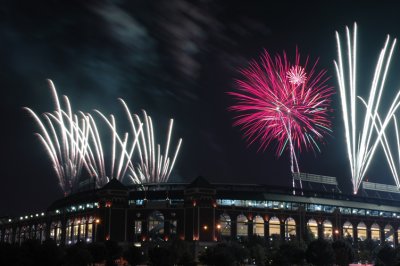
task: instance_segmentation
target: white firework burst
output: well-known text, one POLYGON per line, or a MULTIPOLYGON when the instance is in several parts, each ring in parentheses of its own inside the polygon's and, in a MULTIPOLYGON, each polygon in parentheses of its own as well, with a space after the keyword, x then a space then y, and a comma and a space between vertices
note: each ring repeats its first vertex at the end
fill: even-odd
POLYGON ((296 65, 297 66, 292 66, 288 72, 287 71, 287 76, 289 80, 289 82, 297 86, 305 83, 307 78, 306 75, 305 69, 303 67, 296 65))

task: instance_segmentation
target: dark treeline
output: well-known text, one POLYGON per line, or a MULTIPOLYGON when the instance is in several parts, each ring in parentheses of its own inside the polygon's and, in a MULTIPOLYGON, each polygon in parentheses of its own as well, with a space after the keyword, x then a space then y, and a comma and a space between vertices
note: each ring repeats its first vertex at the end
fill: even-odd
POLYGON ((374 263, 374 265, 400 265, 400 248, 394 248, 387 244, 379 244, 371 240, 359 241, 357 245, 346 239, 331 241, 320 239, 306 242, 294 240, 286 241, 273 240, 269 242, 260 237, 252 237, 242 241, 229 241, 218 243, 214 245, 201 247, 196 243, 179 240, 172 240, 165 242, 155 242, 145 243, 140 247, 136 247, 132 244, 122 246, 113 241, 107 241, 103 243, 94 243, 90 244, 80 243, 71 246, 63 247, 57 246, 53 240, 47 240, 41 244, 35 240, 28 240, 20 245, 16 245, 5 243, 0 243, 0 265, 15 266, 90 266, 105 265, 109 266, 120 265, 212 265, 220 266, 241 265, 278 265, 282 266, 291 265, 312 265, 321 266, 336 265, 340 266, 355 262, 368 263, 374 263), (198 252, 198 259, 193 255, 198 252))

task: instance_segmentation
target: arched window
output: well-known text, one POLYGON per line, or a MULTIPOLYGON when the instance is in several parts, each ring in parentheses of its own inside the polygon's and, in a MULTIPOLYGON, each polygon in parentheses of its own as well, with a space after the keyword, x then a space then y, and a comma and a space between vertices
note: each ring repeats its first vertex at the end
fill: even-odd
POLYGON ((365 223, 364 222, 360 222, 357 226, 357 232, 358 240, 359 238, 362 242, 363 241, 367 239, 367 228, 365 223))
POLYGON ((151 213, 148 219, 148 227, 149 235, 154 237, 156 236, 160 236, 164 234, 164 216, 161 212, 157 211, 151 213))
POLYGON ((346 221, 343 225, 343 238, 353 238, 353 225, 348 221, 346 221))
POLYGON ((231 235, 231 219, 229 215, 225 213, 222 213, 219 218, 220 232, 221 236, 225 236, 230 237, 231 235))
POLYGON ((7 228, 5 231, 4 238, 4 242, 7 243, 11 243, 12 241, 12 231, 13 229, 11 228, 7 228))
POLYGON ((253 234, 259 236, 264 236, 264 221, 262 217, 258 215, 254 217, 253 222, 253 234))
POLYGON ((325 220, 323 223, 323 233, 324 239, 332 239, 332 228, 333 228, 332 224, 329 220, 325 220))
POLYGON ((380 241, 380 226, 376 223, 375 223, 371 225, 371 240, 376 241, 380 241))
POLYGON ((135 220, 134 223, 135 236, 137 236, 137 237, 141 235, 142 233, 142 220, 135 220))
POLYGON ((36 238, 36 234, 37 226, 33 225, 30 227, 30 230, 28 238, 30 239, 34 239, 36 238))
POLYGON ((390 244, 394 244, 394 231, 393 227, 389 224, 387 224, 384 229, 385 239, 385 241, 389 243, 390 244))
POLYGON ((72 243, 76 243, 78 240, 79 233, 80 221, 79 219, 75 219, 74 222, 73 226, 72 239, 72 243))
POLYGON ((176 235, 177 233, 177 220, 175 219, 171 219, 170 222, 170 234, 172 235, 176 235))
POLYGON ((41 242, 42 232, 42 224, 38 224, 36 227, 36 239, 40 242, 41 242))
POLYGON ((285 238, 288 239, 294 238, 296 235, 296 223, 294 219, 290 217, 285 220, 285 238))
POLYGON ((66 229, 66 239, 65 237, 66 244, 71 244, 72 242, 72 234, 73 226, 73 222, 70 218, 67 222, 66 229))
POLYGON ((29 233, 28 235, 29 231, 27 226, 22 226, 20 232, 20 242, 18 243, 20 243, 24 242, 27 238, 28 240, 29 233))
POLYGON ((397 231, 398 235, 397 233, 398 237, 398 243, 400 243, 400 227, 398 227, 397 231))
MULTIPOLYGON (((17 227, 15 231, 15 242, 13 243, 20 244, 21 242, 22 233, 19 227, 17 227)), ((11 236, 10 242, 11 244, 13 240, 11 236)))
POLYGON ((280 220, 276 217, 271 217, 269 221, 269 236, 272 237, 274 236, 279 237, 280 235, 280 220))
POLYGON ((79 227, 79 240, 82 241, 86 241, 86 234, 87 222, 86 218, 82 218, 82 219, 79 225, 80 229, 79 227))
POLYGON ((248 236, 248 220, 246 216, 242 214, 241 213, 238 217, 237 215, 237 236, 239 237, 244 236, 248 236))
POLYGON ((318 225, 316 220, 314 219, 310 219, 309 221, 308 219, 307 226, 308 230, 311 235, 311 238, 316 239, 318 238, 318 225))
POLYGON ((46 240, 46 225, 47 224, 43 223, 39 225, 39 234, 38 232, 39 237, 40 238, 38 238, 40 242, 42 242, 46 240))
POLYGON ((55 240, 56 238, 56 228, 57 222, 52 222, 50 226, 50 239, 51 239, 55 240))
POLYGON ((61 244, 62 234, 62 225, 60 220, 57 224, 56 235, 56 242, 57 244, 61 244))
POLYGON ((90 216, 87 222, 87 235, 86 242, 92 242, 93 236, 93 231, 94 217, 90 216))
POLYGON ((10 239, 9 243, 14 243, 15 232, 12 227, 11 229, 10 227, 10 236, 9 234, 10 239))

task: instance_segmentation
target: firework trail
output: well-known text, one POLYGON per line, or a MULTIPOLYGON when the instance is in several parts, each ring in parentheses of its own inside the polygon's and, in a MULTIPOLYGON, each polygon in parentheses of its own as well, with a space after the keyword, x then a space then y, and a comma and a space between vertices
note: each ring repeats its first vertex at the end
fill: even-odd
POLYGON ((95 147, 88 152, 91 169, 93 173, 102 184, 106 183, 111 179, 115 178, 121 182, 124 182, 125 177, 130 177, 132 182, 138 184, 142 183, 137 179, 133 178, 127 174, 127 170, 133 165, 132 158, 134 151, 139 139, 139 135, 142 130, 142 124, 139 125, 136 132, 132 134, 132 138, 129 137, 129 133, 125 132, 123 139, 118 132, 114 115, 110 115, 109 119, 99 111, 95 110, 110 128, 112 137, 111 158, 109 175, 107 175, 106 166, 103 146, 96 123, 92 116, 89 113, 87 116, 90 122, 90 146, 95 147))
POLYGON ((320 149, 317 143, 323 140, 324 135, 329 134, 331 125, 329 118, 332 90, 327 84, 326 70, 316 71, 317 61, 309 68, 308 63, 308 57, 302 65, 297 49, 294 63, 290 63, 285 53, 281 56, 277 54, 274 59, 266 52, 260 57, 260 62, 252 61, 249 67, 240 71, 244 78, 236 81, 240 92, 228 92, 238 102, 229 109, 238 113, 234 125, 241 127, 244 132, 244 136, 251 146, 257 139, 260 143, 259 150, 265 150, 272 142, 276 142, 278 157, 282 154, 285 149, 289 150, 292 173, 299 173, 297 154, 303 149, 316 151, 320 149))
POLYGON ((179 152, 182 140, 180 138, 172 159, 169 156, 170 144, 173 125, 173 121, 171 118, 167 136, 165 154, 161 154, 161 146, 155 142, 152 119, 144 111, 144 124, 138 115, 130 113, 129 109, 124 101, 120 100, 127 112, 132 133, 125 132, 121 135, 117 128, 115 116, 111 114, 109 119, 98 110, 94 110, 108 126, 111 132, 111 161, 106 158, 103 140, 99 132, 97 123, 91 114, 79 111, 78 114, 73 113, 68 97, 64 96, 64 105, 61 104, 55 87, 51 80, 48 81, 54 98, 56 109, 53 113, 44 113, 41 119, 31 108, 23 108, 30 113, 41 130, 37 135, 49 155, 57 176, 60 185, 66 196, 78 187, 83 169, 87 171, 95 184, 96 188, 100 188, 114 178, 126 184, 126 178, 130 178, 130 183, 140 184, 145 183, 167 182, 173 168, 179 152), (138 161, 134 163, 134 156, 138 161), (135 150, 139 151, 135 154, 135 150))
POLYGON ((36 133, 47 152, 52 162, 55 171, 58 178, 59 184, 65 195, 69 194, 73 189, 77 187, 83 166, 86 165, 85 158, 85 154, 88 144, 87 140, 88 132, 88 125, 84 119, 78 119, 77 115, 73 113, 68 97, 64 96, 64 100, 67 112, 63 110, 55 87, 52 81, 48 80, 49 86, 53 95, 56 107, 55 113, 44 113, 42 120, 32 109, 25 107, 24 109, 30 113, 40 128, 40 133, 36 133))
MULTIPOLYGON (((398 123, 395 115, 393 115, 393 124, 395 132, 396 144, 392 145, 389 141, 388 137, 386 135, 385 131, 383 131, 380 141, 386 158, 391 172, 397 187, 400 188, 399 171, 400 173, 400 139, 398 123), (392 148, 390 148, 394 146, 397 151, 397 162, 395 159, 392 152, 392 148)), ((376 116, 376 122, 374 124, 377 134, 382 130, 383 126, 382 121, 378 113, 376 116)), ((366 108, 367 106, 365 100, 359 97, 366 108)), ((371 115, 371 113, 368 114, 371 115)))
POLYGON ((165 154, 162 153, 160 144, 155 145, 155 138, 153 124, 151 117, 143 110, 143 122, 137 114, 132 114, 127 105, 122 99, 119 99, 124 107, 130 123, 132 134, 139 135, 138 154, 139 159, 137 164, 131 165, 129 167, 132 180, 138 180, 139 183, 152 183, 167 182, 175 164, 182 142, 182 138, 179 139, 172 159, 169 154, 171 138, 173 126, 173 119, 170 119, 165 148, 165 154), (138 128, 143 125, 143 130, 139 131, 138 128))
POLYGON ((378 114, 386 78, 393 52, 396 42, 395 38, 392 42, 389 35, 387 38, 383 48, 380 52, 369 94, 368 102, 358 96, 364 106, 366 111, 363 118, 363 125, 359 129, 357 126, 357 85, 356 81, 357 65, 357 26, 355 22, 352 37, 348 27, 346 27, 347 49, 348 56, 347 59, 348 74, 346 76, 343 65, 345 63, 342 57, 342 51, 340 37, 337 31, 336 35, 338 50, 338 61, 334 61, 338 80, 341 100, 343 119, 344 120, 347 149, 350 164, 353 187, 353 193, 356 194, 363 179, 379 143, 382 143, 386 156, 390 156, 385 149, 387 140, 385 134, 385 130, 400 103, 400 92, 397 93, 386 115, 382 121, 378 114))

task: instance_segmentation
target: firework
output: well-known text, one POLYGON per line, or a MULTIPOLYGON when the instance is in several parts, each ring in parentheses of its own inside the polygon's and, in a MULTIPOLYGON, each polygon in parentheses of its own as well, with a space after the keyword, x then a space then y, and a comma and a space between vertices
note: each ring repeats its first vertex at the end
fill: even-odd
MULTIPOLYGON (((357 26, 355 23, 352 38, 349 28, 346 26, 347 50, 348 55, 347 60, 349 74, 346 75, 343 66, 345 62, 342 58, 342 51, 340 37, 337 31, 336 35, 338 50, 338 61, 334 62, 338 79, 345 130, 346 141, 352 179, 354 195, 356 194, 363 179, 377 147, 381 141, 384 148, 386 139, 385 130, 400 103, 399 99, 400 91, 395 97, 385 117, 382 121, 378 114, 380 108, 381 98, 385 85, 386 78, 393 52, 396 43, 396 39, 391 41, 389 35, 387 38, 383 48, 380 52, 369 94, 368 102, 359 97, 364 106, 366 111, 363 115, 363 124, 361 128, 357 128, 357 84, 356 80, 357 68, 357 26)), ((385 150, 385 154, 388 155, 385 150)))
POLYGON ((295 66, 291 67, 287 74, 287 78, 289 79, 289 82, 296 86, 300 85, 305 83, 306 79, 306 75, 305 70, 303 67, 299 66, 295 66))
POLYGON ((130 122, 132 134, 139 135, 138 154, 138 162, 134 165, 129 165, 132 180, 139 180, 140 183, 150 183, 167 182, 175 164, 183 140, 180 138, 173 154, 172 161, 169 155, 173 124, 173 119, 170 119, 165 148, 165 154, 162 153, 160 144, 155 145, 155 138, 153 124, 151 117, 143 110, 143 122, 137 114, 132 114, 127 105, 122 99, 119 99, 123 106, 130 122), (143 130, 139 131, 138 127, 144 124, 143 130))
POLYGON ((234 125, 241 127, 250 145, 259 139, 260 145, 259 149, 265 150, 272 142, 276 142, 278 157, 282 154, 285 149, 289 151, 290 156, 292 173, 299 172, 299 168, 296 154, 303 149, 317 151, 321 151, 317 143, 323 140, 324 135, 329 134, 331 125, 329 118, 330 106, 331 101, 330 97, 334 92, 327 84, 326 70, 316 71, 317 61, 309 68, 308 63, 308 57, 301 65, 300 56, 296 49, 294 64, 290 63, 285 53, 281 56, 277 54, 273 60, 266 51, 262 56, 260 62, 252 61, 249 67, 240 71, 244 78, 236 81, 240 92, 229 92, 238 102, 229 109, 238 113, 234 125))
MULTIPOLYGON (((110 120, 100 112, 95 110, 103 119, 109 127, 111 131, 112 139, 111 156, 110 165, 107 166, 102 140, 100 136, 96 122, 90 114, 85 115, 89 125, 90 136, 88 142, 88 153, 87 151, 88 170, 91 175, 95 177, 97 187, 101 187, 107 183, 111 179, 116 179, 123 183, 126 176, 127 170, 132 163, 131 159, 138 141, 138 133, 130 137, 128 132, 123 133, 123 139, 118 132, 115 119, 113 115, 110 115, 110 120)), ((138 131, 140 133, 142 129, 140 124, 138 131)), ((133 180, 133 183, 138 183, 137 180, 133 180)))
POLYGON ((68 97, 64 96, 64 105, 61 104, 54 84, 49 80, 50 87, 55 101, 56 109, 53 113, 44 113, 41 119, 31 108, 25 108, 32 116, 40 128, 40 133, 36 133, 48 154, 55 170, 60 185, 66 196, 79 186, 83 169, 85 169, 93 180, 97 188, 104 186, 109 180, 114 178, 122 182, 139 184, 146 183, 167 182, 176 161, 182 141, 180 138, 171 161, 169 154, 173 123, 171 118, 167 136, 165 154, 161 154, 161 148, 160 144, 155 145, 155 140, 152 119, 144 111, 144 124, 138 115, 131 114, 125 102, 121 100, 128 116, 132 132, 119 132, 114 115, 107 117, 100 112, 95 110, 107 125, 111 132, 111 142, 106 142, 111 144, 111 160, 107 159, 105 154, 104 141, 98 130, 97 122, 91 114, 81 112, 73 113, 68 97), (126 181, 127 177, 131 181, 126 181))
POLYGON ((84 119, 79 119, 77 115, 73 113, 68 97, 64 96, 64 100, 67 112, 63 110, 55 87, 52 81, 48 80, 49 86, 52 92, 56 107, 55 113, 44 113, 42 120, 31 108, 24 107, 32 116, 39 126, 41 133, 36 134, 46 150, 52 162, 55 171, 58 178, 59 184, 65 194, 69 194, 78 184, 83 166, 86 165, 85 158, 85 154, 88 143, 87 141, 88 131, 88 125, 84 119))
MULTIPOLYGON (((386 158, 391 172, 395 182, 398 188, 400 188, 399 172, 400 162, 400 139, 398 123, 395 115, 393 115, 393 124, 395 132, 396 141, 395 145, 391 144, 389 139, 384 130, 380 139, 381 144, 386 158), (396 161, 393 155, 392 150, 393 146, 395 150, 397 150, 398 159, 396 161)), ((382 121, 379 115, 377 113, 376 117, 376 121, 374 124, 377 134, 382 130, 383 126, 382 121)), ((360 97, 361 100, 365 107, 367 107, 366 102, 360 97)))

